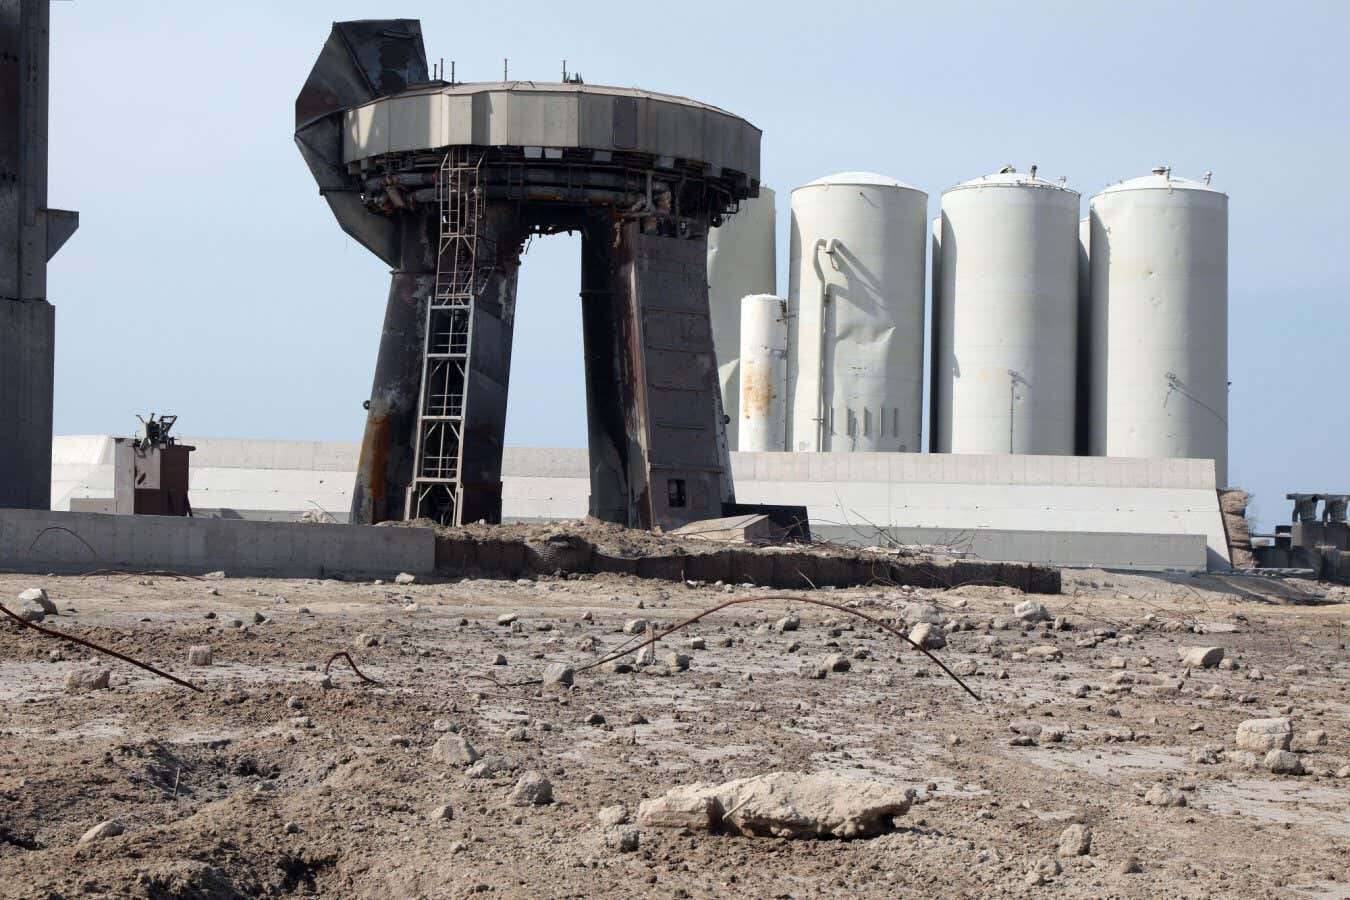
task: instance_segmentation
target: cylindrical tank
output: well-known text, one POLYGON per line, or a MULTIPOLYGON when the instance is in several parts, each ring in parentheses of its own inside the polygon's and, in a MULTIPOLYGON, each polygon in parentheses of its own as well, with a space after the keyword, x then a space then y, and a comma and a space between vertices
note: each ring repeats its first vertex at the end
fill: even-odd
POLYGON ((770 293, 743 297, 740 331, 740 348, 739 451, 784 451, 786 438, 787 338, 787 301, 770 293))
POLYGON ((1006 167, 998 173, 958 184, 943 194, 939 295, 933 307, 941 331, 936 337, 937 452, 1073 455, 1075 443, 1079 243, 1077 233, 1080 194, 1057 184, 1006 167))
POLYGON ((1169 169, 1159 166, 1149 175, 1110 186, 1091 199, 1091 293, 1094 342, 1091 452, 1106 456, 1208 458, 1215 460, 1217 486, 1227 485, 1227 196, 1204 182, 1172 177, 1169 169))
POLYGON ((761 185, 759 196, 741 202, 739 210, 718 227, 709 230, 707 244, 707 261, 711 323, 724 411, 730 421, 726 425, 728 446, 737 447, 740 342, 741 302, 746 295, 776 294, 775 194, 770 188, 761 185))
POLYGON ((825 177, 793 190, 790 265, 789 325, 792 360, 789 376, 789 449, 797 451, 919 451, 922 429, 924 317, 924 275, 927 222, 927 194, 891 178, 870 173, 849 172, 825 177))

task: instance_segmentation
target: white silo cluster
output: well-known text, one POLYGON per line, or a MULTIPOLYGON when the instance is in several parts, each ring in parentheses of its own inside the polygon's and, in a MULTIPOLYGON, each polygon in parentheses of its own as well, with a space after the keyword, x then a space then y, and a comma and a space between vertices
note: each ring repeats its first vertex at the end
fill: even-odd
MULTIPOLYGON (((725 235, 709 247, 715 330, 734 317, 739 369, 723 381, 728 411, 739 409, 740 450, 916 452, 920 449, 925 326, 931 327, 929 448, 934 452, 1213 458, 1221 487, 1227 478, 1227 197, 1207 183, 1173 177, 1168 169, 1106 188, 1089 201, 1089 216, 1080 219, 1080 195, 1066 185, 1008 168, 959 184, 942 193, 939 218, 927 220, 927 193, 883 175, 853 172, 821 178, 792 191, 788 298, 773 297, 772 280, 757 274, 759 289, 741 291, 719 273, 732 261, 725 235), (924 323, 924 265, 931 242, 932 322, 924 323)), ((763 252, 735 250, 744 257, 741 285, 765 268, 763 252)), ((772 231, 771 215, 747 218, 745 233, 772 231)), ((727 369, 719 336, 719 364, 727 369)))

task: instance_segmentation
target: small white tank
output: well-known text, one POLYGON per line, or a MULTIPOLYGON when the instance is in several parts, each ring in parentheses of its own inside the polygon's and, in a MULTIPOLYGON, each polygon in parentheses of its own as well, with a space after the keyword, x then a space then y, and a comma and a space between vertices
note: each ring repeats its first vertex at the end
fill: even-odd
POLYGON ((743 297, 740 333, 739 451, 784 451, 786 441, 787 341, 787 300, 774 295, 761 294, 743 297))
POLYGON ((707 260, 711 322, 724 409, 729 421, 726 429, 729 448, 737 446, 741 301, 747 295, 776 294, 776 236, 775 194, 772 189, 761 185, 759 197, 742 201, 740 209, 721 225, 708 231, 707 260))
POLYGON ((1094 341, 1091 444, 1094 455, 1137 457, 1209 458, 1215 461, 1217 486, 1227 486, 1227 339, 1228 197, 1207 182, 1172 177, 1168 168, 1159 166, 1149 175, 1110 186, 1091 199, 1091 292, 1094 341))
POLYGON ((1079 272, 1079 194, 1061 185, 1006 167, 998 173, 958 184, 943 194, 939 293, 933 306, 940 331, 934 336, 937 452, 1072 455, 1075 449, 1079 272))
POLYGON ((789 325, 792 360, 789 375, 789 449, 796 451, 919 451, 922 428, 924 321, 924 270, 927 233, 927 194, 891 178, 870 173, 849 172, 820 179, 793 190, 790 262, 789 325))

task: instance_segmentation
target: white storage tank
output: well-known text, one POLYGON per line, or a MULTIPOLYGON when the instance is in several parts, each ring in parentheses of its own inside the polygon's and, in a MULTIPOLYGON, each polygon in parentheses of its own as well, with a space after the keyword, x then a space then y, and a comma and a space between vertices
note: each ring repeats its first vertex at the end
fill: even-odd
POLYGON ((727 431, 728 447, 737 447, 741 306, 742 298, 748 295, 776 294, 776 237, 775 194, 770 188, 761 186, 759 196, 741 202, 740 209, 726 220, 724 224, 709 231, 707 243, 707 261, 711 322, 724 411, 728 418, 727 431))
POLYGON ((1207 182, 1173 177, 1167 167, 1157 167, 1148 175, 1108 187, 1090 200, 1093 354, 1091 452, 1106 456, 1208 458, 1215 460, 1217 486, 1227 486, 1227 329, 1228 197, 1207 182))
POLYGON ((787 300, 769 293, 743 297, 740 333, 740 383, 738 445, 739 451, 784 451, 786 444, 787 335, 787 300))
POLYGON ((934 337, 937 452, 1072 455, 1075 450, 1079 276, 1079 194, 1059 184, 1006 167, 998 173, 958 184, 943 194, 939 293, 933 305, 939 330, 934 337))
POLYGON ((924 270, 927 233, 927 194, 891 178, 871 173, 850 172, 825 177, 793 190, 790 262, 789 321, 791 360, 789 379, 789 449, 796 451, 919 451, 922 428, 924 322, 924 270))

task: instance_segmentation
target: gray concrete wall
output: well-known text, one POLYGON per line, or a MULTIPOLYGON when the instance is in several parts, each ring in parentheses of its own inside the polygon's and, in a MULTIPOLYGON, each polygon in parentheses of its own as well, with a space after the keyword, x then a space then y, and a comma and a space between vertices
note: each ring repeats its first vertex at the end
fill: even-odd
MULTIPOLYGON (((1215 489, 1213 461, 1193 460, 992 455, 825 453, 732 453, 737 496, 741 502, 804 504, 817 534, 842 536, 879 528, 1018 534, 995 545, 1009 559, 1072 565, 1129 565, 1166 570, 1190 559, 1188 549, 1178 558, 1158 536, 1203 535, 1211 570, 1228 568, 1228 549, 1215 489), (1132 535, 1129 551, 1109 556, 1100 549, 1118 535, 1132 535), (1034 544, 1064 535, 1083 536, 1052 551, 1034 544)), ((291 518, 325 509, 342 521, 349 504, 356 462, 356 444, 188 438, 198 449, 192 460, 190 498, 195 510, 227 518, 291 518)), ((585 517, 590 489, 585 449, 508 447, 503 458, 503 516, 511 522, 585 517)), ((69 505, 71 498, 111 496, 111 467, 102 436, 57 438, 52 494, 57 508, 69 505)))
POLYGON ((0 297, 0 507, 47 509, 51 507, 52 437, 55 308, 40 300, 14 300, 0 297))
POLYGON ((391 577, 399 573, 430 574, 435 570, 435 535, 431 529, 311 524, 145 516, 122 516, 88 513, 0 509, 0 569, 37 572, 86 572, 103 568, 135 570, 162 569, 194 574, 223 569, 227 574, 284 577, 323 577, 341 573, 391 577))
POLYGON ((965 558, 997 562, 1024 562, 1067 567, 1091 567, 1127 570, 1201 572, 1207 571, 1206 536, 1197 534, 1151 534, 1027 531, 984 529, 976 530, 896 527, 876 529, 813 525, 813 536, 848 544, 940 547, 965 558))

